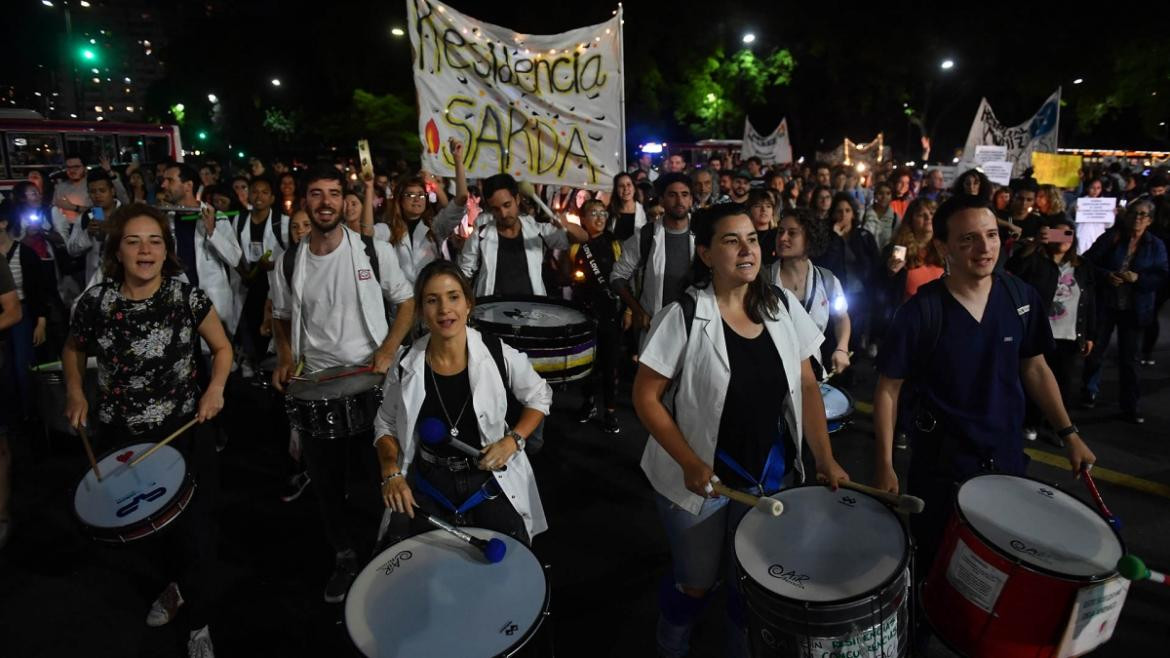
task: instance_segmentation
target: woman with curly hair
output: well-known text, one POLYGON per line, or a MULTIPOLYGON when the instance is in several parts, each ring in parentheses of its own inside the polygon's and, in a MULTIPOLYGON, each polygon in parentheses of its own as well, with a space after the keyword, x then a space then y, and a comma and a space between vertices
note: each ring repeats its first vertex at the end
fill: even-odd
POLYGON ((896 232, 885 254, 886 272, 892 281, 896 294, 892 297, 900 303, 913 296, 921 285, 941 277, 944 273, 944 262, 942 254, 933 242, 932 218, 937 206, 934 202, 923 199, 914 199, 907 208, 907 216, 896 232))

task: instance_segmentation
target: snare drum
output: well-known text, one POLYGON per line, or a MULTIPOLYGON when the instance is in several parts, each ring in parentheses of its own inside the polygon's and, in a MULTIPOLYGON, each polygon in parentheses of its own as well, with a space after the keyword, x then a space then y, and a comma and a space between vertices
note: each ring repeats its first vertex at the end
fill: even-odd
POLYGON ((550 383, 563 383, 583 379, 591 373, 596 351, 596 322, 583 311, 568 302, 546 297, 503 297, 489 296, 477 301, 472 313, 475 328, 484 333, 494 335, 527 356, 535 371, 550 383))
MULTIPOLYGON (((290 384, 286 398, 286 405, 290 426, 307 436, 318 439, 332 439, 372 433, 376 415, 382 400, 383 375, 367 372, 317 382, 309 381, 295 381, 290 384)), ((361 366, 340 366, 313 372, 313 378, 325 379, 357 369, 361 366)))
POLYGON ((831 433, 841 430, 848 424, 848 420, 854 410, 854 401, 848 392, 825 383, 821 383, 820 388, 824 403, 828 430, 831 433))
POLYGON ((372 560, 356 577, 345 600, 345 624, 354 645, 366 656, 429 656, 458 657, 514 656, 523 646, 541 644, 534 641, 548 614, 550 590, 544 570, 532 551, 515 539, 501 533, 475 528, 462 528, 481 539, 497 538, 507 543, 506 557, 499 563, 489 564, 477 549, 438 529, 395 543, 372 560))
POLYGON ((946 644, 969 656, 1034 657, 1057 656, 1067 629, 1073 628, 1081 636, 1076 649, 1062 655, 1080 655, 1110 639, 1124 602, 1125 588, 1114 568, 1126 550, 1117 534, 1096 511, 1073 496, 1041 481, 1003 474, 975 475, 958 489, 955 510, 922 592, 927 620, 946 644), (1095 605, 1103 611, 1086 628, 1085 619, 1069 624, 1077 601, 1099 600, 1095 605))
POLYGON ((78 520, 95 540, 112 543, 124 543, 144 538, 157 533, 177 518, 190 503, 196 486, 182 454, 170 445, 163 446, 135 467, 127 466, 131 460, 153 447, 155 443, 138 443, 114 450, 97 462, 103 478, 99 482, 91 467, 87 469, 74 493, 74 510, 78 520))
POLYGON ((737 569, 744 596, 752 655, 793 657, 850 656, 869 658, 906 656, 909 636, 908 603, 910 581, 908 534, 897 516, 879 501, 867 495, 842 489, 835 492, 819 484, 788 489, 773 495, 784 504, 784 514, 775 518, 755 508, 747 513, 736 530, 734 542, 737 569))
MULTIPOLYGON (((73 435, 76 434, 65 415, 66 394, 62 363, 58 361, 31 367, 38 411, 47 431, 73 435)), ((89 404, 89 411, 87 427, 92 429, 91 434, 96 434, 97 422, 97 409, 98 369, 96 357, 88 357, 86 364, 86 371, 83 383, 84 394, 89 404)))

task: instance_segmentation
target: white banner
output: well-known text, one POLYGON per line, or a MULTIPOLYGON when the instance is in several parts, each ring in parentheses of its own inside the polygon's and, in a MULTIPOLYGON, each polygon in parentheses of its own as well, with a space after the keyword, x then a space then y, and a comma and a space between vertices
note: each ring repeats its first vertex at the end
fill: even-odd
POLYGON ((779 164, 785 164, 793 162, 793 154, 785 117, 773 132, 766 136, 762 135, 755 130, 746 116, 741 156, 741 161, 753 156, 759 157, 764 165, 779 164))
POLYGON ((464 160, 469 178, 508 173, 520 180, 608 190, 614 175, 624 170, 625 144, 621 10, 608 22, 553 35, 525 35, 469 17, 435 0, 406 0, 414 75, 418 100, 423 169, 443 175, 453 175, 453 164, 446 140, 453 136, 464 142, 464 160))
POLYGON ((999 185, 1009 185, 1013 170, 1013 163, 1009 161, 988 161, 983 163, 980 167, 984 173, 992 183, 999 185))
POLYGON ((979 145, 994 145, 1006 147, 1007 155, 1006 160, 1014 163, 1013 176, 1018 176, 1031 165, 1031 154, 1035 151, 1056 153, 1059 122, 1059 109, 1061 89, 1059 87, 1045 102, 1031 119, 1015 127, 1007 127, 999 122, 986 99, 982 99, 977 111, 964 148, 965 157, 977 159, 976 150, 979 145))

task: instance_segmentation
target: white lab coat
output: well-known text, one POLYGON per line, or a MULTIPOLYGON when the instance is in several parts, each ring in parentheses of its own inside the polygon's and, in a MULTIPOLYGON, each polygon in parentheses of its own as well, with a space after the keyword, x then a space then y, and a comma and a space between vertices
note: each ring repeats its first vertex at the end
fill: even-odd
MULTIPOLYGON (((271 208, 264 222, 261 244, 261 256, 264 252, 271 251, 270 263, 279 257, 290 244, 290 219, 288 215, 279 214, 279 231, 284 247, 273 232, 272 223, 276 210, 271 208)), ((242 213, 245 217, 242 228, 237 234, 237 239, 241 249, 241 255, 246 254, 251 240, 251 218, 250 213, 242 213)), ((259 259, 247 261, 254 263, 259 259)))
MULTIPOLYGON (((344 231, 343 239, 348 240, 359 302, 363 318, 363 329, 374 343, 381 344, 389 333, 389 326, 384 309, 383 298, 396 306, 413 297, 413 291, 399 266, 397 256, 388 243, 376 239, 373 243, 379 263, 379 276, 373 276, 372 267, 360 234, 340 225, 336 230, 344 231)), ((280 320, 290 320, 292 332, 291 341, 294 360, 299 362, 304 328, 301 313, 302 295, 308 275, 308 235, 301 241, 305 244, 296 254, 291 291, 287 285, 284 273, 284 258, 278 260, 270 278, 270 294, 273 304, 273 318, 280 320)))
MULTIPOLYGON (((495 285, 499 238, 494 219, 486 212, 476 219, 476 226, 466 241, 460 254, 458 264, 464 275, 475 280, 475 294, 477 298, 492 295, 495 285)), ((521 228, 531 286, 534 295, 542 296, 547 294, 542 277, 542 265, 546 246, 552 249, 568 249, 569 239, 566 230, 547 223, 538 223, 530 216, 520 216, 521 228)))
MULTIPOLYGON (((428 238, 427 234, 432 230, 421 220, 416 226, 413 234, 406 236, 396 244, 390 242, 391 234, 389 225, 383 223, 375 225, 375 238, 388 242, 395 251, 404 274, 409 282, 413 286, 418 274, 427 264, 442 257, 435 240, 428 238)), ((441 241, 436 232, 435 237, 441 241)))
MULTIPOLYGON (((714 465, 719 428, 731 374, 722 321, 712 287, 702 289, 690 288, 696 295, 695 315, 688 342, 681 306, 674 302, 656 315, 640 357, 641 364, 672 380, 662 400, 696 455, 706 464, 714 465)), ((796 451, 792 461, 800 482, 804 480, 804 468, 800 453, 803 439, 802 410, 801 363, 818 352, 823 336, 795 298, 787 291, 788 311, 781 304, 777 320, 765 320, 764 324, 782 360, 788 389, 776 400, 784 405, 784 422, 796 451)), ((686 489, 682 467, 651 437, 644 450, 640 464, 655 490, 681 508, 698 515, 705 499, 686 489)))
MULTIPOLYGON (((662 222, 656 222, 653 234, 653 248, 648 257, 642 282, 642 288, 639 294, 639 301, 648 314, 655 315, 662 308, 663 288, 666 256, 665 243, 665 230, 662 222)), ((638 282, 637 268, 641 253, 640 243, 642 231, 637 229, 634 234, 623 243, 620 258, 613 268, 610 279, 611 283, 620 280, 630 281, 632 291, 638 282)), ((690 234, 690 258, 694 259, 694 235, 690 234)))
MULTIPOLYGON (((68 234, 65 240, 66 249, 71 256, 78 257, 85 253, 85 281, 90 282, 101 268, 102 251, 104 243, 93 238, 83 226, 83 218, 66 225, 68 234)), ((89 215, 89 221, 94 221, 92 216, 93 208, 89 208, 83 216, 89 215)), ((115 198, 115 209, 122 206, 122 202, 115 198)), ((108 216, 102 221, 109 221, 108 216)))
MULTIPOLYGON (((195 266, 199 281, 199 286, 208 296, 224 324, 231 332, 237 327, 242 308, 241 282, 235 268, 243 254, 235 234, 234 227, 226 215, 217 212, 214 232, 208 236, 202 218, 197 220, 194 242, 195 266)), ((170 213, 172 232, 175 228, 175 213, 170 213)))
MULTIPOLYGON (((416 425, 425 396, 425 355, 430 336, 426 335, 415 341, 405 356, 400 352, 395 365, 388 370, 383 389, 383 400, 375 422, 374 440, 387 435, 395 437, 399 443, 402 473, 407 473, 417 451, 416 425)), ((479 446, 485 447, 501 439, 509 429, 505 417, 507 409, 506 393, 495 363, 478 331, 467 328, 468 372, 479 433, 479 446)), ((530 539, 548 528, 531 465, 526 454, 521 451, 513 455, 506 471, 492 472, 500 488, 523 519, 530 539)), ((552 403, 552 391, 548 384, 536 373, 525 356, 506 344, 501 344, 511 390, 521 404, 547 414, 552 403)))
MULTIPOLYGON (((634 229, 635 235, 647 222, 647 217, 643 205, 639 202, 635 201, 634 224, 634 229)), ((611 232, 615 230, 619 217, 616 215, 610 217, 606 228, 611 232)))

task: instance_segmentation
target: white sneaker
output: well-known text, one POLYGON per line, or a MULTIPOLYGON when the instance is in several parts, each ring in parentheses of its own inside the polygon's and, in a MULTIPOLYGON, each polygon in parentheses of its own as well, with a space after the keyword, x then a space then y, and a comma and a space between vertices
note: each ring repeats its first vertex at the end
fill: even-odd
POLYGON ((187 646, 189 658, 214 658, 214 651, 212 642, 209 631, 209 627, 205 625, 204 627, 190 633, 188 645, 187 646))
POLYGON ((1028 441, 1036 441, 1038 437, 1038 432, 1035 428, 1031 427, 1026 427, 1023 431, 1024 438, 1028 441))
POLYGON ((172 582, 164 589, 153 603, 146 619, 146 624, 150 627, 160 627, 170 622, 175 616, 179 608, 183 605, 184 601, 179 590, 177 583, 172 582))

